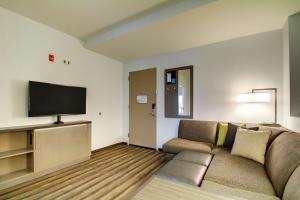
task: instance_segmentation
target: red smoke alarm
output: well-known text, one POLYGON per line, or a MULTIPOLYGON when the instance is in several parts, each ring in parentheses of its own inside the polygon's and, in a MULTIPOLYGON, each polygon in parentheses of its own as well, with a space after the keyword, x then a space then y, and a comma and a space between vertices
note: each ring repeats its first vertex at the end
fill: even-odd
POLYGON ((53 54, 49 54, 49 62, 54 62, 54 55, 53 54))

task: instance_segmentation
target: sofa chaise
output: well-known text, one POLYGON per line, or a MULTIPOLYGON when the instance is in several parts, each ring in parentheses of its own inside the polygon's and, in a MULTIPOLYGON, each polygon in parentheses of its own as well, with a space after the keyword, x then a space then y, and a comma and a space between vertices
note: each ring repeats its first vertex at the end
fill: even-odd
POLYGON ((175 155, 173 159, 166 164, 157 174, 158 176, 187 184, 200 186, 200 189, 230 197, 237 197, 254 200, 276 200, 280 199, 287 200, 300 200, 300 134, 291 131, 282 127, 271 127, 249 124, 243 125, 244 127, 257 126, 259 130, 266 130, 270 131, 270 135, 265 155, 265 162, 262 164, 253 160, 231 154, 231 149, 222 148, 217 146, 218 128, 218 122, 189 120, 181 120, 178 132, 178 138, 172 139, 163 145, 163 151, 175 155))

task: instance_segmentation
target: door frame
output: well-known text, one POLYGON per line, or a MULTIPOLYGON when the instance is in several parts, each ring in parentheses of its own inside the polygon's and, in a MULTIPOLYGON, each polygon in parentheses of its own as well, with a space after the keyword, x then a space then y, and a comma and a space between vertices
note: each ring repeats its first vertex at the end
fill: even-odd
MULTIPOLYGON (((127 95, 128 93, 127 100, 127 120, 128 118, 127 125, 127 145, 132 145, 134 144, 130 144, 130 136, 129 138, 130 132, 129 134, 130 130, 130 87, 129 85, 130 73, 135 72, 143 71, 148 70, 155 69, 156 79, 156 87, 155 96, 156 108, 155 127, 155 133, 156 139, 155 144, 155 148, 151 148, 149 149, 154 149, 158 150, 158 122, 157 124, 158 120, 158 84, 159 80, 158 79, 158 68, 156 67, 148 67, 143 68, 130 70, 127 72, 127 95)), ((149 147, 142 147, 144 148, 148 148, 149 147)), ((135 145, 133 146, 137 146, 139 145, 135 145)))

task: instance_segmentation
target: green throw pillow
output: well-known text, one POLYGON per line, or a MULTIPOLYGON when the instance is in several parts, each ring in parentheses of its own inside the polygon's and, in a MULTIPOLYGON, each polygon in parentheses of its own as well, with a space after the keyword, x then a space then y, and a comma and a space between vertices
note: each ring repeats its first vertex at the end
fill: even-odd
POLYGON ((225 141, 226 136, 228 129, 228 123, 219 123, 218 136, 217 142, 217 146, 223 146, 223 145, 225 141))

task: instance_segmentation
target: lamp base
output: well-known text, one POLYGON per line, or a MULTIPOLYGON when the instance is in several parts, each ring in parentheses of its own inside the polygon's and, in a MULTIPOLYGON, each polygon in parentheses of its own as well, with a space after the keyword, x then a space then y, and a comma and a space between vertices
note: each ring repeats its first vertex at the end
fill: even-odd
POLYGON ((279 124, 275 123, 260 123, 259 125, 271 127, 283 127, 279 124))

